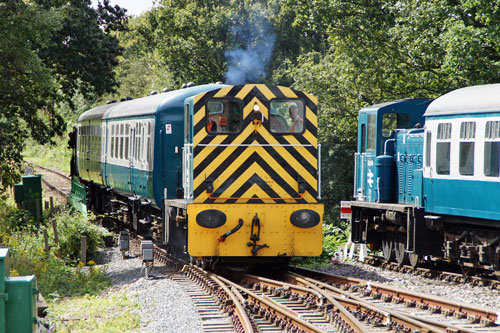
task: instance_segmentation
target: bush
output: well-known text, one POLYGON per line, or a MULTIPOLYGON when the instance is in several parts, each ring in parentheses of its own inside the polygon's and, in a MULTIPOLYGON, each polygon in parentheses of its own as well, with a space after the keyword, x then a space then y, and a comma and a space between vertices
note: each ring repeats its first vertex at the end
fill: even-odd
MULTIPOLYGON (((46 226, 42 224, 40 228, 36 228, 32 225, 24 225, 24 212, 11 207, 6 208, 4 203, 0 203, 0 221, 5 222, 0 224, 0 246, 9 248, 11 268, 11 275, 36 275, 38 287, 42 294, 50 300, 58 297, 91 294, 97 294, 110 284, 110 280, 104 275, 104 269, 92 266, 83 268, 83 263, 77 265, 81 250, 80 239, 82 235, 87 236, 88 252, 88 257, 92 258, 97 255, 98 247, 103 245, 102 237, 109 233, 101 227, 94 225, 86 218, 80 215, 72 216, 66 210, 55 216, 59 237, 59 246, 55 246, 53 231, 51 225, 47 227, 51 249, 49 254, 45 252, 43 230, 46 226)), ((92 259, 89 263, 93 263, 92 259)))
MULTIPOLYGON (((88 218, 78 213, 71 215, 68 211, 64 211, 55 217, 59 238, 59 248, 63 254, 64 257, 69 261, 77 263, 80 257, 81 249, 81 236, 87 236, 87 255, 89 259, 96 258, 99 248, 104 246, 103 238, 110 234, 107 230, 90 222, 94 219, 93 215, 88 218)), ((51 225, 47 227, 49 236, 53 241, 54 238, 54 233, 51 225)))

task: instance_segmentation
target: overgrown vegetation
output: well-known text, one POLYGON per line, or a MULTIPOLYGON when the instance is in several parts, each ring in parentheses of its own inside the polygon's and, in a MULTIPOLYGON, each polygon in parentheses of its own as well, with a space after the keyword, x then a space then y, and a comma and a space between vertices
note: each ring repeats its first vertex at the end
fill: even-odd
POLYGON ((69 174, 70 170, 71 150, 67 148, 68 144, 68 139, 65 135, 54 138, 54 145, 41 145, 32 140, 28 140, 25 148, 23 152, 23 158, 38 165, 54 168, 69 174))
POLYGON ((38 287, 42 294, 49 300, 61 297, 90 294, 95 296, 110 284, 110 280, 105 276, 102 268, 96 268, 94 259, 97 253, 98 247, 103 246, 103 237, 109 233, 103 228, 92 224, 86 217, 70 215, 68 211, 63 211, 55 216, 59 239, 59 244, 55 243, 53 228, 51 223, 47 222, 37 226, 33 221, 25 222, 25 212, 9 205, 4 201, 0 201, 0 246, 8 247, 11 259, 11 275, 36 275, 38 287), (83 263, 79 263, 80 239, 83 235, 87 236, 88 243, 89 267, 83 268, 83 263), (49 253, 45 252, 43 229, 47 230, 50 247, 49 253))

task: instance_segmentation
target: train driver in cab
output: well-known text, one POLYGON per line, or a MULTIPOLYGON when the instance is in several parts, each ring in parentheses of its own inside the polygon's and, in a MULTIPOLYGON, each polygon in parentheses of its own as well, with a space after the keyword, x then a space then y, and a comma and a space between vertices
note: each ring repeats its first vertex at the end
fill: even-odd
POLYGON ((304 120, 303 119, 299 114, 299 110, 296 104, 292 104, 289 108, 289 115, 291 119, 291 124, 289 130, 289 132, 293 133, 297 133, 302 132, 304 120))

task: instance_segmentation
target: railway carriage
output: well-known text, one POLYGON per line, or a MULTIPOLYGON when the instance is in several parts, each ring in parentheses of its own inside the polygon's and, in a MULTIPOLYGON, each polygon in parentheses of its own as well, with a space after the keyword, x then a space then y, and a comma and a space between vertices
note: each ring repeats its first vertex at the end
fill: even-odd
POLYGON ((374 249, 382 249, 385 259, 403 264, 409 259, 412 265, 417 265, 422 258, 439 257, 448 259, 460 265, 468 272, 480 267, 500 274, 500 209, 498 205, 500 198, 499 160, 500 144, 500 83, 462 88, 446 94, 434 100, 403 100, 362 109, 359 116, 358 151, 356 155, 355 201, 341 202, 342 216, 351 220, 353 242, 367 243, 374 249), (426 120, 422 129, 416 123, 423 124, 422 117, 426 120))
POLYGON ((200 260, 206 263, 216 260, 220 262, 284 262, 291 256, 320 255, 322 248, 322 224, 323 206, 317 202, 320 196, 319 163, 320 147, 317 142, 317 101, 313 96, 290 88, 260 84, 248 84, 239 86, 211 85, 198 86, 103 106, 88 111, 79 118, 76 151, 77 172, 74 176, 84 186, 87 206, 98 212, 120 216, 139 233, 147 233, 169 249, 172 254, 179 258, 200 260))

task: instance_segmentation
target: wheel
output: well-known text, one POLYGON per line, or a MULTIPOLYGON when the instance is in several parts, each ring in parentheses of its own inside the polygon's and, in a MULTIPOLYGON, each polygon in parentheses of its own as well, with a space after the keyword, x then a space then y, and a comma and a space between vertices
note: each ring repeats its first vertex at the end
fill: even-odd
POLYGON ((408 254, 409 260, 410 265, 413 267, 417 267, 419 264, 421 259, 421 255, 420 255, 414 253, 410 253, 412 254, 408 254))
POLYGON ((408 263, 408 255, 405 250, 406 250, 406 243, 403 239, 403 237, 398 237, 399 239, 395 244, 395 252, 396 262, 400 265, 404 265, 408 263))
POLYGON ((471 266, 467 266, 462 263, 461 265, 460 263, 461 272, 462 270, 463 275, 467 276, 471 276, 475 274, 476 270, 476 267, 471 266))
POLYGON ((390 262, 394 260, 394 253, 393 248, 394 246, 392 238, 392 234, 390 237, 387 233, 382 240, 382 249, 384 258, 386 262, 390 262))

